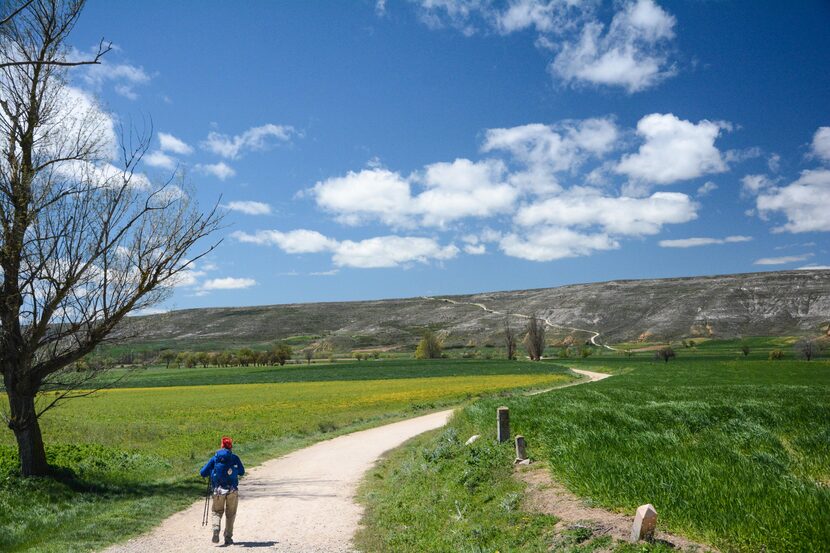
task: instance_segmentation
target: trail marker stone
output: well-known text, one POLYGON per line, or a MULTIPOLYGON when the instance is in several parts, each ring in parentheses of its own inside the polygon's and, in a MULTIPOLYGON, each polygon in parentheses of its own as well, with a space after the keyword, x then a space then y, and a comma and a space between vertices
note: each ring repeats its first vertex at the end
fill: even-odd
POLYGON ((509 409, 510 408, 504 406, 497 408, 497 439, 500 444, 510 439, 509 409))
POLYGON ((639 507, 636 512, 631 534, 631 542, 636 542, 640 540, 644 540, 649 541, 653 540, 657 519, 657 514, 654 508, 651 504, 646 504, 639 507))
POLYGON ((517 435, 515 439, 516 461, 517 462, 523 461, 527 459, 526 452, 526 444, 525 439, 522 435, 517 435))
POLYGON ((472 435, 465 443, 465 445, 470 445, 472 444, 480 438, 480 435, 472 435))

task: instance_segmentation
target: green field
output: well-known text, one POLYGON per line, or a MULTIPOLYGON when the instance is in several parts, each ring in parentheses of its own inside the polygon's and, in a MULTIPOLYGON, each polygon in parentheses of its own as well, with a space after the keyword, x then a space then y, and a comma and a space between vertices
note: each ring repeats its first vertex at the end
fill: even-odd
POLYGON ((11 432, 2 433, 0 448, 0 551, 88 551, 141 531, 196 500, 203 491, 196 470, 211 456, 222 433, 234 436, 236 449, 248 466, 330 436, 465 402, 479 396, 519 388, 548 387, 571 379, 563 368, 516 362, 452 362, 437 360, 424 362, 379 362, 306 368, 190 369, 153 370, 129 375, 122 385, 143 386, 102 391, 90 398, 71 401, 43 416, 42 425, 50 461, 60 472, 59 480, 15 478, 16 456, 11 432), (172 386, 190 376, 195 386, 172 386))
POLYGON ((724 551, 828 551, 830 539, 830 361, 765 361, 760 351, 744 359, 735 343, 709 343, 703 355, 684 352, 669 364, 614 355, 571 361, 569 365, 615 373, 614 377, 585 386, 577 386, 532 397, 514 397, 507 400, 482 400, 468 407, 444 430, 392 454, 365 482, 361 496, 368 508, 361 543, 366 551, 545 551, 551 543, 560 543, 562 551, 589 551, 610 545, 600 538, 577 545, 565 536, 553 537, 551 519, 521 511, 521 487, 511 477, 512 444, 494 445, 495 408, 502 403, 510 406, 513 431, 527 436, 530 456, 548 463, 555 478, 592 504, 632 514, 638 505, 651 502, 659 513, 659 526, 724 551), (472 447, 462 445, 471 433, 486 436, 472 447), (418 496, 428 481, 438 487, 418 496))

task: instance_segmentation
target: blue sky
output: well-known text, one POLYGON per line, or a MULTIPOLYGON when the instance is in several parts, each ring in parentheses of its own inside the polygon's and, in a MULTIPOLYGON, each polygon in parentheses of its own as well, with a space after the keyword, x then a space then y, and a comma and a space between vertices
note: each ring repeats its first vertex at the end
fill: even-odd
POLYGON ((97 96, 117 121, 152 122, 156 134, 142 168, 151 179, 163 180, 175 170, 184 172, 202 206, 220 200, 227 214, 221 247, 195 266, 163 307, 176 308, 365 299, 530 288, 606 280, 746 272, 830 265, 830 77, 826 54, 830 49, 830 6, 825 2, 626 1, 522 0, 501 3, 475 0, 437 0, 370 2, 89 2, 71 40, 80 53, 94 48, 102 37, 116 44, 102 66, 75 71, 72 84, 97 96))

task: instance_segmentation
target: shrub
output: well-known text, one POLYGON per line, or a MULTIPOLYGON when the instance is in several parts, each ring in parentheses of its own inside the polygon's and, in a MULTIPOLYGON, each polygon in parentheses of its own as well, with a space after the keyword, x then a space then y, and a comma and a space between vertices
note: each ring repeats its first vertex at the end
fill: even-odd
POLYGON ((441 356, 443 345, 440 339, 431 331, 428 330, 424 332, 423 336, 416 349, 415 355, 416 359, 429 359, 440 358, 441 356))
POLYGON ((662 360, 667 364, 670 359, 676 358, 676 354, 670 346, 668 346, 660 349, 655 352, 654 356, 656 360, 662 360))
POLYGON ((769 352, 769 360, 780 360, 784 358, 784 353, 781 349, 776 349, 769 352))

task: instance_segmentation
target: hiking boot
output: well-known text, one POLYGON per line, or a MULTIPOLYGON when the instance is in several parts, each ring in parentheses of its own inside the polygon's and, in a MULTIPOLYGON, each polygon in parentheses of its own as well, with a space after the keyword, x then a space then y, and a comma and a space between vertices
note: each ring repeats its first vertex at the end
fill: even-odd
POLYGON ((234 543, 232 538, 227 536, 224 539, 224 545, 227 546, 231 545, 234 543))
POLYGON ((219 529, 215 529, 213 530, 212 541, 214 543, 219 543, 220 530, 219 529))

